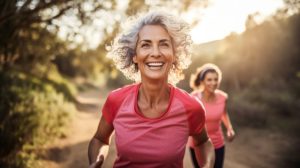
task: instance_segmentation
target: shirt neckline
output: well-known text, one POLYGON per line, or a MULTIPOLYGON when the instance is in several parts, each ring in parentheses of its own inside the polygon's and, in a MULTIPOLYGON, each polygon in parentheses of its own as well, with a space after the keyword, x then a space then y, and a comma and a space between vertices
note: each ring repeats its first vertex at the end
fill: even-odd
POLYGON ((154 118, 149 118, 143 115, 140 111, 138 107, 138 92, 141 85, 141 83, 139 83, 136 88, 135 93, 134 110, 136 114, 140 117, 145 120, 154 121, 162 119, 170 110, 171 105, 173 100, 174 91, 174 87, 170 84, 167 85, 170 87, 170 98, 168 104, 168 106, 165 112, 161 114, 161 116, 154 118))
POLYGON ((203 93, 202 92, 198 92, 198 96, 203 103, 208 104, 217 104, 219 100, 218 95, 219 94, 215 93, 216 95, 214 96, 216 96, 214 101, 209 101, 209 102, 204 99, 203 97, 203 93))

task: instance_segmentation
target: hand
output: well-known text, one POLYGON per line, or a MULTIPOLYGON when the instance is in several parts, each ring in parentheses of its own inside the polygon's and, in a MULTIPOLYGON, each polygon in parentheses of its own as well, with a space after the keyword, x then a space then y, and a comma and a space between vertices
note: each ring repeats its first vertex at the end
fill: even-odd
POLYGON ((227 129, 227 138, 229 142, 233 141, 234 137, 235 137, 235 133, 233 129, 229 129, 228 131, 227 129))
POLYGON ((101 155, 98 160, 90 165, 89 168, 101 168, 104 160, 104 156, 102 155, 101 155))

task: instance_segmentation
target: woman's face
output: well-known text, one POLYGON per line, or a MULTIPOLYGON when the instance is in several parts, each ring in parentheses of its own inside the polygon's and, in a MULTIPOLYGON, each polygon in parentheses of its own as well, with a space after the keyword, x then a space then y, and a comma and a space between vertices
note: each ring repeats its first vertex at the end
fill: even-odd
POLYGON ((209 92, 213 92, 217 89, 219 84, 218 82, 219 78, 218 80, 218 74, 215 72, 207 72, 205 76, 203 82, 202 80, 203 87, 204 85, 204 90, 209 92))
POLYGON ((136 63, 141 74, 141 79, 150 79, 155 80, 160 79, 167 80, 169 71, 172 67, 173 62, 175 61, 173 47, 170 35, 168 33, 162 26, 158 25, 146 25, 141 29, 139 33, 138 38, 136 49, 136 54, 133 58, 133 62, 136 63))

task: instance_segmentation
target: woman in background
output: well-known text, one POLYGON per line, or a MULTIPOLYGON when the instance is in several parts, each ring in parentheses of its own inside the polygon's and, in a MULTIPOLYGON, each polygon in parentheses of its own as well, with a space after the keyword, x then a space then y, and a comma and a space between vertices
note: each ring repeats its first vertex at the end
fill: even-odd
MULTIPOLYGON (((204 65, 197 69, 196 73, 191 75, 190 81, 190 85, 193 90, 191 94, 199 99, 203 104, 206 110, 206 127, 208 135, 212 141, 215 149, 215 154, 216 158, 214 168, 222 168, 223 166, 225 151, 225 146, 223 134, 221 126, 222 121, 227 131, 226 134, 230 143, 234 139, 235 133, 233 128, 228 114, 226 108, 226 103, 228 97, 226 93, 218 89, 220 85, 222 77, 222 74, 220 70, 216 65, 208 63, 204 65)), ((199 167, 195 156, 195 152, 193 147, 193 143, 190 143, 190 150, 193 163, 195 168, 199 167)))

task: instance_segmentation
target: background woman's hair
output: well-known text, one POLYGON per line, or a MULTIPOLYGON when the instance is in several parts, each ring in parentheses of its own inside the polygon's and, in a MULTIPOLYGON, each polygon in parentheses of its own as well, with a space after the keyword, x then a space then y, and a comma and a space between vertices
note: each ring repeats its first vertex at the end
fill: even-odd
POLYGON ((218 83, 220 83, 222 79, 222 73, 218 66, 214 65, 216 64, 209 63, 207 63, 198 68, 197 69, 195 73, 191 75, 190 80, 190 87, 194 89, 194 90, 199 88, 200 86, 201 88, 201 83, 204 79, 207 73, 210 72, 214 72, 218 74, 218 83))
POLYGON ((175 61, 173 66, 170 71, 169 76, 169 82, 173 84, 177 83, 184 78, 182 71, 190 66, 191 60, 191 46, 192 42, 191 38, 189 34, 190 29, 188 24, 184 21, 174 16, 164 12, 160 11, 153 11, 146 14, 130 17, 124 25, 123 30, 114 40, 110 48, 107 56, 113 60, 117 68, 128 78, 135 81, 140 81, 140 74, 137 65, 133 62, 133 58, 136 53, 136 46, 138 38, 138 34, 142 27, 146 25, 160 25, 167 30, 171 38, 174 50, 175 61))

